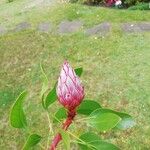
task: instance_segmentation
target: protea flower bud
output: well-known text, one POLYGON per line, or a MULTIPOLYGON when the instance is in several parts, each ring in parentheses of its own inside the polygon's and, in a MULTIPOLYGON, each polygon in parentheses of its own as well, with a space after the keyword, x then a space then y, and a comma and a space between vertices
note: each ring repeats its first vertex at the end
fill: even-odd
POLYGON ((62 67, 59 79, 58 78, 57 93, 58 99, 61 104, 69 110, 72 110, 76 108, 82 101, 84 97, 84 88, 81 84, 79 77, 75 74, 75 72, 71 67, 67 61, 65 61, 62 67))

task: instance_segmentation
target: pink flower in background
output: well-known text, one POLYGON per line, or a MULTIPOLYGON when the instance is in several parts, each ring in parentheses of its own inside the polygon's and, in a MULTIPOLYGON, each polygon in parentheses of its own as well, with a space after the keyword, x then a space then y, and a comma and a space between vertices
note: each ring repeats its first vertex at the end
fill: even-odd
POLYGON ((57 93, 58 99, 61 104, 69 110, 72 110, 76 108, 82 101, 84 97, 84 88, 81 83, 79 77, 77 76, 72 68, 67 61, 65 61, 62 67, 59 79, 58 78, 57 93))
POLYGON ((122 1, 120 0, 106 0, 106 6, 110 7, 111 6, 113 5, 118 6, 122 4, 122 1))

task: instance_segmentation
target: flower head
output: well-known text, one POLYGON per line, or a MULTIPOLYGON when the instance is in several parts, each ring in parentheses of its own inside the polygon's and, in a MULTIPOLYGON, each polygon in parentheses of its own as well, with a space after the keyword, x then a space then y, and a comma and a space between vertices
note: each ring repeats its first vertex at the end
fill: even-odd
POLYGON ((82 101, 84 97, 84 90, 83 86, 82 86, 79 78, 75 73, 75 72, 71 67, 67 61, 65 61, 62 67, 59 79, 58 78, 57 93, 58 99, 61 104, 65 107, 70 110, 75 109, 82 101))

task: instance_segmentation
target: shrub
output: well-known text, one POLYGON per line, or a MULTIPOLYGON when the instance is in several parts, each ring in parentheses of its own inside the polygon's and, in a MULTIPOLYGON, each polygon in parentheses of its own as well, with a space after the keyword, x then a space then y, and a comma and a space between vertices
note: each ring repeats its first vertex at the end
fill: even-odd
POLYGON ((139 3, 149 2, 149 0, 122 0, 122 1, 124 4, 125 5, 128 7, 134 5, 138 4, 139 3))
MULTIPOLYGON (((140 7, 141 10, 142 5, 147 11, 148 4, 145 4, 149 2, 149 0, 121 0, 123 4, 125 7, 129 7, 137 4, 138 5, 141 5, 137 7, 140 7), (139 4, 137 3, 141 3, 143 4, 139 4)), ((87 4, 92 5, 97 5, 101 3, 105 4, 104 3, 108 0, 69 0, 69 2, 78 2, 87 4)))
POLYGON ((127 9, 131 10, 150 10, 149 3, 138 3, 134 6, 132 6, 127 9))

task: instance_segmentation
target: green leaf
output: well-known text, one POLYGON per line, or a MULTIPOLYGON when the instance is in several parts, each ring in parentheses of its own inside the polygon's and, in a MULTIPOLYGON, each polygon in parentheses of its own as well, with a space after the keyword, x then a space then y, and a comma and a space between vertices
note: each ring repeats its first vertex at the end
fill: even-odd
POLYGON ((55 114, 54 120, 53 121, 54 123, 58 122, 67 117, 67 110, 64 108, 60 108, 55 114))
POLYGON ((11 110, 10 115, 10 122, 13 127, 18 128, 25 128, 27 125, 27 123, 25 115, 23 109, 23 103, 27 95, 27 92, 25 91, 23 91, 16 100, 11 110))
POLYGON ((134 120, 129 114, 116 111, 109 109, 102 108, 97 110, 96 109, 95 113, 99 112, 100 113, 113 113, 119 116, 121 119, 117 125, 116 128, 123 130, 133 127, 135 125, 135 121, 134 120))
POLYGON ((36 134, 33 134, 29 136, 23 148, 23 150, 27 150, 31 149, 31 148, 39 143, 42 137, 40 135, 36 134))
POLYGON ((82 67, 78 68, 77 68, 74 70, 77 76, 78 75, 80 77, 82 75, 83 69, 82 67))
POLYGON ((77 111, 79 114, 88 115, 89 115, 95 110, 99 108, 101 108, 100 104, 95 101, 89 100, 83 100, 83 101, 78 108, 77 111))
POLYGON ((110 112, 106 113, 102 113, 97 111, 94 111, 89 117, 88 121, 89 125, 95 128, 99 131, 107 131, 115 127, 121 119, 119 116, 113 113, 108 113, 110 112))
POLYGON ((56 84, 53 89, 49 91, 48 95, 46 96, 45 100, 44 104, 45 102, 45 108, 47 108, 53 103, 57 100, 56 88, 56 84))
POLYGON ((82 144, 82 142, 79 144, 80 150, 118 150, 120 149, 116 146, 110 143, 106 142, 102 140, 101 140, 99 136, 91 132, 89 132, 82 134, 80 137, 80 138, 83 142, 82 144))
POLYGON ((114 113, 121 117, 121 121, 118 123, 116 127, 119 129, 123 130, 131 128, 136 124, 133 118, 131 118, 133 117, 128 114, 120 112, 114 111, 114 113))
POLYGON ((60 132, 62 137, 63 143, 64 141, 65 148, 66 150, 70 150, 70 137, 68 133, 66 131, 62 130, 60 132))
POLYGON ((85 140, 85 143, 89 143, 101 140, 101 138, 97 135, 95 133, 89 132, 87 132, 83 134, 80 136, 80 140, 81 138, 84 142, 85 140))
POLYGON ((42 84, 41 97, 42 98, 45 93, 48 89, 48 79, 43 67, 41 63, 40 62, 40 67, 42 75, 42 84))
POLYGON ((119 129, 123 130, 131 128, 136 124, 132 117, 131 116, 127 114, 122 114, 124 113, 120 114, 122 113, 119 114, 118 112, 118 114, 122 119, 117 125, 116 127, 119 129))

